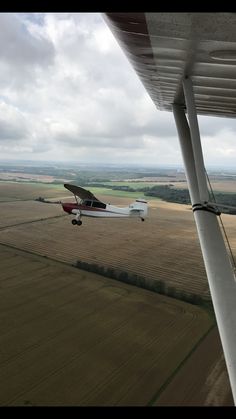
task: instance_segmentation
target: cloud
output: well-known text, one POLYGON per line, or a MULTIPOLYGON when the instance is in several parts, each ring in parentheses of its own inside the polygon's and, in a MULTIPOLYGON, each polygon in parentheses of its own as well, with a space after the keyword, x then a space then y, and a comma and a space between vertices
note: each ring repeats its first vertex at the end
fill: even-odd
POLYGON ((204 116, 200 115, 198 119, 199 119, 199 124, 201 135, 210 136, 216 136, 223 130, 227 129, 227 130, 236 132, 236 119, 231 118, 213 117, 204 116))
POLYGON ((1 31, 2 35, 0 39, 0 47, 1 59, 5 59, 11 64, 25 66, 35 64, 42 66, 52 63, 54 51, 52 42, 40 36, 34 36, 34 34, 29 31, 27 27, 20 18, 20 15, 2 13, 0 16, 1 31))
MULTIPOLYGON (((0 143, 3 142, 15 140, 21 140, 30 134, 28 129, 27 122, 23 114, 16 108, 3 102, 0 102, 0 143)), ((10 149, 10 143, 9 146, 10 149)))
POLYGON ((40 36, 35 36, 29 30, 21 16, 11 13, 0 13, 0 20, 1 33, 0 42, 0 67, 1 71, 0 86, 10 85, 14 90, 29 82, 34 83, 37 76, 37 70, 53 64, 54 56, 54 48, 52 42, 44 37, 40 36))
MULTIPOLYGON (((158 111, 101 15, 94 13, 35 13, 7 14, 1 13, 0 18, 1 29, 0 48, 0 141, 2 156, 6 158, 69 160, 75 159, 95 162, 151 164, 170 163, 183 163, 178 142, 177 133, 172 113, 158 111)), ((200 127, 207 161, 223 160, 226 164, 231 161, 236 149, 233 141, 236 125, 233 119, 199 117, 200 127), (222 150, 223 138, 227 138, 226 147, 222 150)))
POLYGON ((211 165, 217 165, 222 166, 226 161, 229 166, 235 166, 236 157, 235 136, 235 132, 232 131, 231 128, 226 127, 221 129, 217 135, 213 137, 211 136, 204 136, 202 140, 202 145, 206 164, 211 165))

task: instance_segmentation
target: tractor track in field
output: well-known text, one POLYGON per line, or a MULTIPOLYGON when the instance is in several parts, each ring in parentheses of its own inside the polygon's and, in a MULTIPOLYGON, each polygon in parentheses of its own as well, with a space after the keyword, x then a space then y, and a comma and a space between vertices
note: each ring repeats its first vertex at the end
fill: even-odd
POLYGON ((34 223, 46 221, 52 219, 60 218, 62 217, 66 217, 66 215, 55 215, 57 216, 52 216, 44 218, 40 218, 35 220, 26 221, 14 224, 12 224, 0 227, 0 231, 10 228, 17 227, 22 225, 26 225, 34 223))

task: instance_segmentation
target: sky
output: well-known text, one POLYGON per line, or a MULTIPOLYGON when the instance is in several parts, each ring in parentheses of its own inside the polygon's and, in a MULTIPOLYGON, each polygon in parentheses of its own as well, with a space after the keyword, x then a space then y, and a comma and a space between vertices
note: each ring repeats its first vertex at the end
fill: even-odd
MULTIPOLYGON (((131 65, 104 20, 101 13, 44 13, 28 14, 0 13, 1 36, 0 41, 0 159, 56 161, 103 164, 166 165, 182 165, 182 158, 173 114, 157 110, 131 65)), ((199 120, 205 165, 236 166, 236 119, 207 117, 201 116, 199 120)))

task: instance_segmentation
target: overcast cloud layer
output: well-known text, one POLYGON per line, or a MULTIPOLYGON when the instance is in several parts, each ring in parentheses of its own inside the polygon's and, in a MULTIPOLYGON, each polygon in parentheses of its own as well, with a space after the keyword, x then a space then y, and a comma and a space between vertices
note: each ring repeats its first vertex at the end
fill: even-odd
MULTIPOLYGON (((183 164, 173 116, 171 113, 157 111, 154 105, 127 59, 100 14, 87 13, 75 14, 2 14, 0 16, 1 35, 0 40, 0 142, 1 158, 10 159, 53 160, 104 163, 145 164, 149 165, 168 164, 183 164)), ((236 157, 236 121, 232 119, 201 117, 199 119, 206 165, 235 165, 236 157)))

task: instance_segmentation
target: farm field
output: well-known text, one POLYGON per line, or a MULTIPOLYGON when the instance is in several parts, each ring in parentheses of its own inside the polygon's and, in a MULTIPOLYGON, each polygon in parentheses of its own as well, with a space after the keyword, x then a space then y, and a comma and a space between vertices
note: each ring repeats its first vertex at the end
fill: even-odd
POLYGON ((236 193, 236 181, 234 180, 222 181, 218 180, 220 181, 213 181, 211 182, 214 192, 219 191, 219 192, 223 192, 236 193))
POLYGON ((201 338, 212 327, 212 320, 205 311, 195 306, 106 278, 37 256, 4 246, 0 246, 1 278, 0 282, 1 290, 0 300, 1 308, 0 363, 1 367, 0 384, 0 404, 5 406, 18 405, 100 405, 150 405, 154 403, 163 385, 172 375, 175 370, 201 338))
MULTIPOLYGON (((8 202, 18 200, 34 200, 40 196, 46 198, 52 199, 63 198, 71 198, 70 192, 64 188, 63 184, 57 184, 37 183, 28 181, 27 183, 23 182, 14 182, 0 181, 0 202, 8 202)), ((118 191, 101 187, 84 187, 89 190, 96 195, 102 195, 106 201, 109 197, 125 197, 134 200, 144 196, 142 192, 134 192, 118 191)), ((152 199, 154 198, 148 197, 152 199)))
POLYGON ((6 202, 18 200, 33 200, 41 196, 48 198, 56 198, 64 196, 72 196, 62 185, 45 184, 39 183, 26 183, 28 184, 17 182, 0 182, 0 202, 6 202))
MULTIPOLYGON (((108 267, 116 268, 141 275, 151 279, 159 279, 165 281, 168 286, 173 286, 183 292, 196 293, 209 299, 209 290, 192 214, 188 206, 152 200, 150 204, 150 217, 143 223, 138 219, 115 219, 111 220, 105 219, 83 218, 83 225, 79 227, 72 226, 70 216, 65 216, 61 207, 56 205, 38 203, 38 209, 42 209, 47 215, 47 209, 52 212, 52 216, 61 213, 62 217, 50 218, 38 222, 19 225, 0 229, 0 243, 4 243, 72 264, 79 260, 91 263, 96 263, 108 267)), ((27 213, 27 204, 29 211, 29 219, 32 219, 32 202, 25 203, 23 216, 25 220, 27 213)), ((124 198, 113 198, 109 201, 121 205, 126 205, 131 201, 124 198)), ((12 207, 10 214, 14 213, 12 207)))
POLYGON ((173 405, 178 406, 234 406, 232 395, 229 385, 229 380, 217 327, 214 327, 207 336, 188 359, 159 397, 155 405, 160 406, 169 406, 173 405), (194 381, 191 377, 195 377, 194 381))
POLYGON ((0 169, 0 180, 4 180, 3 181, 7 180, 11 181, 11 180, 15 181, 14 180, 21 182, 36 181, 41 181, 46 183, 49 182, 49 183, 55 180, 56 179, 52 176, 36 174, 30 174, 22 172, 15 172, 17 171, 11 172, 2 172, 0 169))
MULTIPOLYGON (((0 202, 0 226, 1 302, 4 315, 0 321, 3 334, 0 338, 0 365, 3 359, 4 373, 2 381, 0 376, 0 396, 4 389, 0 404, 79 404, 83 405, 114 404, 126 405, 138 403, 164 405, 232 405, 232 398, 218 333, 214 327, 199 345, 198 343, 212 324, 205 311, 189 304, 68 266, 79 260, 122 269, 152 278, 159 278, 180 291, 195 292, 210 299, 206 276, 192 214, 189 206, 163 202, 154 199, 149 202, 150 216, 144 223, 134 219, 105 219, 83 218, 83 224, 80 228, 71 225, 71 217, 65 214, 60 206, 32 201, 35 197, 35 184, 22 185, 22 191, 14 185, 8 189, 5 183, 0 183, 0 193, 7 200, 12 197, 12 202, 0 202), (86 323, 90 331, 88 339, 94 347, 98 341, 93 340, 92 332, 96 331, 94 339, 104 335, 108 319, 112 322, 108 334, 115 334, 114 361, 113 356, 113 342, 108 339, 106 349, 109 356, 106 361, 100 345, 98 352, 89 352, 90 362, 81 353, 81 364, 74 371, 76 355, 74 351, 81 347, 87 351, 86 323), (138 373, 135 368, 136 354, 130 365, 133 376, 127 379, 124 370, 121 374, 113 364, 118 360, 126 365, 120 344, 126 345, 127 339, 132 353, 135 344, 130 342, 131 337, 139 348, 146 335, 156 344, 155 348, 143 349, 142 356, 137 357, 138 373), (184 328, 180 338, 174 338, 173 329, 167 328, 171 321, 166 313, 167 306, 174 319, 179 311, 195 313, 193 317, 199 317, 199 325, 192 324, 192 342, 186 345, 184 328), (145 318, 133 316, 130 307, 135 305, 133 300, 124 299, 124 303, 111 313, 108 308, 115 303, 117 295, 134 295, 133 291, 138 292, 138 310, 145 318), (124 315, 126 305, 130 324, 123 334, 116 334, 119 322, 119 310, 124 315), (154 309, 160 300, 155 327, 144 331, 149 318, 155 317, 147 305, 154 309), (153 358, 160 345, 159 334, 167 346, 156 363, 153 358), (93 395, 89 392, 85 394, 78 377, 82 377, 91 386, 93 395), (116 386, 120 388, 119 379, 126 383, 124 394, 119 392, 115 400, 116 386), (91 359, 97 362, 93 369, 100 371, 102 383, 90 368, 91 359), (42 372, 36 365, 36 359, 41 353, 44 358, 42 372), (14 202, 16 193, 24 193, 25 201, 19 200, 14 202), (177 351, 178 360, 169 361, 173 355, 172 349, 177 351), (35 373, 39 384, 35 387, 31 380, 35 373), (71 386, 67 391, 64 381, 68 381, 69 376, 71 380, 71 386), (198 395, 193 396, 192 388, 201 388, 198 395), (114 378, 108 371, 111 365, 115 368, 114 378), (53 403, 50 397, 54 388, 57 390, 53 403), (86 309, 81 302, 80 294, 85 296, 86 309), (136 377, 145 376, 140 387, 136 377), (151 303, 141 298, 150 295, 151 303), (96 281, 101 285, 91 290, 96 281), (99 390, 93 390, 92 380, 99 390), (81 397, 77 403, 77 388, 81 397), (66 367, 60 368, 61 359, 66 367), (151 355, 150 363, 146 365, 147 359, 151 355), (62 335, 67 328, 69 335, 62 335), (101 290, 101 306, 98 298, 101 290), (102 370, 96 364, 105 365, 102 370), (138 326, 137 334, 131 335, 138 326), (84 361, 86 366, 85 370, 81 367, 84 361), (145 396, 139 398, 144 389, 145 396), (81 319, 87 319, 82 326, 81 319), (71 365, 65 363, 71 358, 71 365), (148 368, 147 376, 143 373, 148 368), (14 381, 7 379, 14 376, 14 381), (69 349, 69 339, 72 345, 69 349)), ((52 188, 48 185, 41 185, 42 189, 38 195, 52 199, 71 200, 71 194, 58 185, 52 188)), ((236 217, 229 215, 222 215, 223 220, 234 254, 236 254, 236 217)), ((125 206, 131 202, 130 198, 110 196, 109 203, 125 206)), ((101 194, 97 197, 107 202, 107 197, 101 194)))
POLYGON ((131 202, 135 200, 136 199, 141 198, 148 199, 144 196, 143 192, 131 192, 119 190, 114 190, 101 187, 90 187, 86 186, 85 189, 89 189, 98 199, 100 195, 104 197, 104 201, 107 202, 110 197, 120 197, 129 198, 129 202, 131 202))
POLYGON ((63 216, 62 210, 60 205, 48 204, 47 205, 36 201, 21 201, 17 202, 0 202, 0 229, 7 226, 13 226, 19 224, 29 223, 35 221, 40 221, 44 219, 63 216))
MULTIPOLYGON (((83 224, 80 228, 71 225, 71 217, 65 214, 60 205, 46 204, 34 201, 12 202, 1 202, 0 207, 0 243, 7 244, 59 260, 73 265, 78 260, 138 274, 153 280, 157 279, 162 280, 170 287, 174 287, 181 292, 198 294, 209 299, 209 290, 194 221, 190 206, 163 202, 155 199, 149 202, 149 218, 143 223, 136 219, 105 219, 83 218, 83 224)), ((221 215, 234 253, 236 254, 236 217, 231 215, 221 215)), ((131 201, 127 198, 110 196, 109 202, 122 206, 128 205, 131 201)), ((98 194, 99 198, 106 201, 107 197, 98 194)), ((73 199, 70 194, 63 200, 73 199)), ((60 192, 56 189, 56 195, 60 192)), ((32 191, 35 186, 31 186, 32 191)))
MULTIPOLYGON (((224 180, 226 181, 220 180, 211 180, 211 185, 214 192, 217 192, 234 193, 235 195, 236 191, 236 181, 234 180, 224 180)), ((168 184, 172 183, 174 188, 179 189, 187 189, 187 182, 176 182, 174 183, 170 182, 166 182, 167 185, 168 184)), ((164 184, 166 184, 165 183, 161 183, 164 184)))

